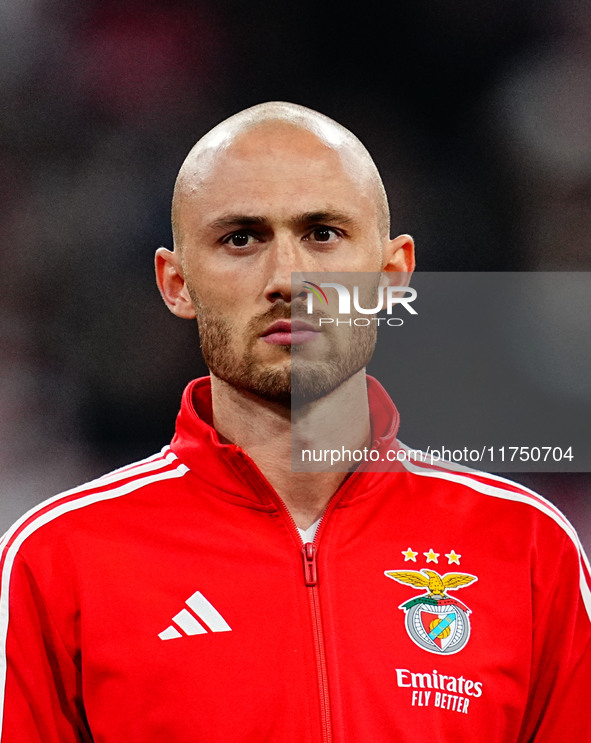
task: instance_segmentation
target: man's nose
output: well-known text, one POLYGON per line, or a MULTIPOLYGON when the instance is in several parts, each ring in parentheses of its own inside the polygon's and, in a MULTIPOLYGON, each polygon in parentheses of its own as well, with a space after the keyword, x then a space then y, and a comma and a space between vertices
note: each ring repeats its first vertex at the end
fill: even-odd
POLYGON ((296 236, 280 236, 274 240, 267 257, 267 282, 265 290, 265 297, 272 302, 279 300, 290 302, 297 297, 305 296, 303 281, 305 277, 304 271, 307 267, 307 255, 296 236))

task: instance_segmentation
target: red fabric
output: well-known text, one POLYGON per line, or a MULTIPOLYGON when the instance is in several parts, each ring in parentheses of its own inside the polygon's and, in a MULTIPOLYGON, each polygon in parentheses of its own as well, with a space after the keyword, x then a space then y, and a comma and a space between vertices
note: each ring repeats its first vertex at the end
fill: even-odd
MULTIPOLYGON (((248 456, 237 447, 221 443, 212 427, 208 379, 194 381, 186 390, 170 450, 50 500, 16 526, 3 541, 0 622, 8 659, 0 677, 4 697, 1 743, 54 743, 247 742, 310 743, 319 741, 531 743, 590 740, 591 726, 586 704, 591 672, 591 623, 582 598, 581 559, 568 525, 552 506, 522 488, 488 478, 418 465, 387 473, 354 473, 332 498, 313 545, 304 550, 291 516, 248 456), (469 576, 461 588, 449 588, 416 615, 422 633, 435 632, 434 652, 416 643, 405 623, 414 599, 428 601, 429 589, 387 576, 387 571, 427 579, 426 569, 444 578, 449 572, 469 576), (455 653, 440 653, 466 619, 469 630, 455 653), (184 602, 197 595, 209 602, 218 620, 184 602), (181 610, 201 629, 187 635, 181 610), (436 629, 444 617, 450 632, 436 629)), ((373 433, 380 446, 394 446, 398 416, 381 386, 369 381, 373 433)))

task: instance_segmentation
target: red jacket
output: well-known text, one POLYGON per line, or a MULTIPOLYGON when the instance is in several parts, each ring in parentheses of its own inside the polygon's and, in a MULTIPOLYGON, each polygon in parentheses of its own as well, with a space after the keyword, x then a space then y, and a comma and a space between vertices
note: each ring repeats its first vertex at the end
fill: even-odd
MULTIPOLYGON (((208 378, 192 382, 185 391, 174 440, 162 453, 53 498, 27 514, 3 539, 0 621, 2 656, 0 671, 3 717, 1 743, 107 743, 348 742, 559 743, 591 741, 588 699, 591 682, 591 599, 588 570, 571 526, 555 508, 534 493, 499 478, 410 462, 393 473, 352 473, 331 500, 313 543, 303 545, 290 514, 250 458, 236 446, 221 444, 212 426, 208 378)), ((375 446, 394 448, 398 416, 384 390, 372 380, 369 387, 375 446)))

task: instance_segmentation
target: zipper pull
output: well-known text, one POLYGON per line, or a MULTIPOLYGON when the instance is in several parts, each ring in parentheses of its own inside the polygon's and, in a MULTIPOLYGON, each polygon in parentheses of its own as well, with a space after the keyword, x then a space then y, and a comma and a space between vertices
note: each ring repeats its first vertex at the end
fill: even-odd
POLYGON ((305 585, 309 587, 316 586, 318 581, 316 557, 317 552, 316 547, 313 543, 309 542, 303 545, 302 552, 304 563, 304 573, 305 585))

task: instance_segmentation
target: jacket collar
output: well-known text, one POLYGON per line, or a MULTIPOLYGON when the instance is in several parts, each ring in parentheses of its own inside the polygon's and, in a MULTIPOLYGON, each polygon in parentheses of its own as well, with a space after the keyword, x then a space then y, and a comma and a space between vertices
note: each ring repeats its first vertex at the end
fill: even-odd
MULTIPOLYGON (((171 448, 178 458, 196 475, 218 489, 230 495, 263 505, 271 505, 277 496, 252 459, 239 447, 234 444, 222 442, 212 424, 213 419, 210 377, 201 377, 190 382, 184 390, 171 448)), ((398 448, 396 437, 399 425, 399 414, 388 394, 378 381, 368 375, 367 384, 373 443, 373 448, 382 450, 398 448)), ((379 473, 372 473, 369 466, 364 468, 365 488, 370 484, 365 478, 375 478, 379 473)))

